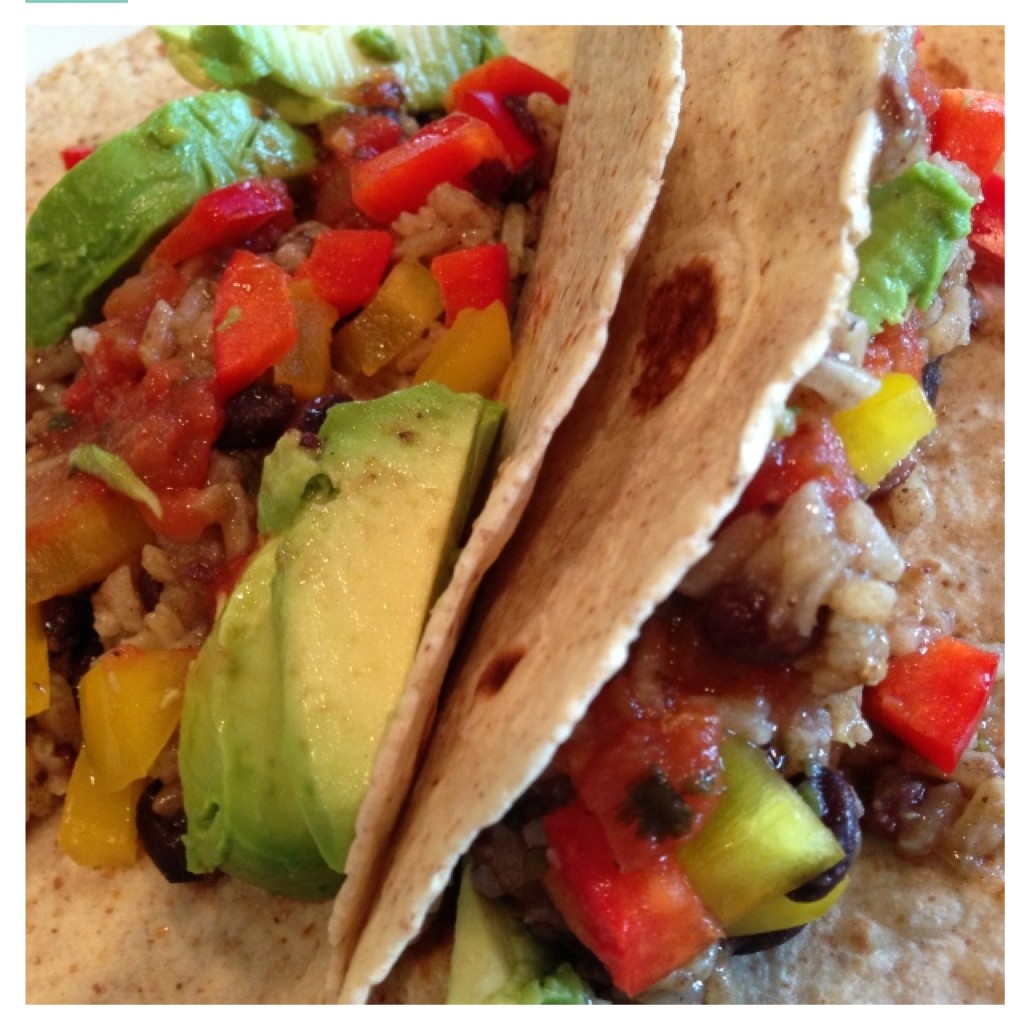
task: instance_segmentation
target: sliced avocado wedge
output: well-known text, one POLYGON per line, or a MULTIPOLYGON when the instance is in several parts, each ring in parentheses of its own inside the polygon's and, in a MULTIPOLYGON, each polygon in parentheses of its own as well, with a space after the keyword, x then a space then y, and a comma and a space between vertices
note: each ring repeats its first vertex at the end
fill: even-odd
POLYGON ((241 90, 265 102, 293 123, 311 123, 334 111, 364 104, 359 95, 359 87, 384 75, 393 76, 403 88, 405 108, 413 113, 440 108, 446 89, 460 75, 503 50, 495 29, 483 26, 212 26, 161 27, 158 31, 167 45, 169 59, 186 79, 202 88, 216 86, 241 90))
POLYGON ((272 539, 257 552, 231 595, 190 671, 183 705, 179 759, 188 829, 184 839, 189 869, 197 874, 220 870, 281 895, 304 899, 329 898, 341 884, 341 875, 327 867, 298 807, 290 776, 283 761, 281 738, 282 694, 280 667, 271 606, 271 582, 276 569, 277 541, 272 539))
POLYGON ((590 994, 579 976, 566 964, 557 965, 551 953, 532 936, 520 920, 498 901, 488 899, 477 892, 472 882, 468 866, 464 861, 457 904, 455 930, 446 1000, 449 1005, 484 1004, 581 1004, 591 1002, 590 994))
POLYGON ((320 464, 338 492, 334 500, 308 502, 281 536, 273 585, 273 612, 282 665, 284 758, 296 786, 298 802, 326 862, 337 871, 343 871, 376 751, 405 683, 429 609, 447 579, 475 489, 495 436, 499 407, 477 395, 457 394, 430 383, 371 401, 332 406, 320 432, 325 444, 320 464))
POLYGON ((139 125, 112 138, 65 174, 41 201, 29 221, 26 234, 26 330, 28 347, 46 347, 58 343, 87 313, 98 290, 142 255, 157 235, 185 214, 199 197, 216 188, 243 179, 260 176, 290 177, 310 172, 315 164, 314 148, 306 137, 240 92, 217 92, 175 100, 158 109, 139 125))

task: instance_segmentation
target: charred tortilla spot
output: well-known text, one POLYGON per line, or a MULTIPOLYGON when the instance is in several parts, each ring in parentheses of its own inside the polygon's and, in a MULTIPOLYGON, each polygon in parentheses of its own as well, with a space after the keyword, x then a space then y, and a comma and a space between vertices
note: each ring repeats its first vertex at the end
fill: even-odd
POLYGON ((501 690, 516 667, 525 654, 523 649, 519 648, 504 651, 495 656, 487 665, 480 674, 476 688, 477 693, 487 697, 493 695, 501 690))
POLYGON ((712 266, 705 260, 698 258, 676 271, 658 286, 648 302, 644 335, 636 351, 641 373, 630 394, 636 411, 643 415, 653 410, 684 380, 692 363, 712 343, 717 327, 717 293, 712 266))

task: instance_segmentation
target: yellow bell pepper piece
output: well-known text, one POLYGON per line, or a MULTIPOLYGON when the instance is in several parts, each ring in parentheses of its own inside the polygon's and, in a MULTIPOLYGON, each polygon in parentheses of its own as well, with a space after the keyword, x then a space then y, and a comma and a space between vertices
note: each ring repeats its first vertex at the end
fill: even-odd
POLYGON ((460 312, 452 326, 437 343, 418 370, 414 380, 416 384, 434 380, 456 392, 472 392, 488 397, 493 393, 512 360, 511 336, 506 308, 502 302, 496 301, 484 310, 466 308, 460 312))
POLYGON ((50 676, 47 643, 39 605, 29 604, 26 607, 26 717, 30 717, 46 710, 50 704, 50 676))
POLYGON ((833 425, 844 443, 851 466, 861 481, 874 489, 894 467, 911 452, 917 443, 936 427, 935 415, 920 385, 913 376, 901 373, 891 373, 882 379, 880 390, 851 409, 839 411, 832 418, 833 425))
POLYGON ((274 368, 274 384, 290 386, 297 400, 304 402, 328 391, 330 386, 332 329, 337 319, 337 314, 333 306, 317 296, 310 280, 299 280, 290 285, 291 301, 296 314, 297 334, 296 344, 274 368))
POLYGON ((847 876, 825 896, 818 900, 809 902, 797 902, 784 895, 773 897, 728 928, 728 935, 732 937, 744 936, 789 929, 807 924, 823 916, 838 902, 851 880, 847 876))
POLYGON ((773 897, 780 897, 844 859, 844 851, 834 836, 792 786, 768 764, 761 751, 731 736, 722 741, 721 751, 725 770, 725 794, 695 839, 680 848, 678 857, 694 890, 727 931, 773 897))
POLYGON ((107 791, 96 785, 94 768, 83 745, 73 769, 63 809, 59 838, 59 846, 74 862, 87 867, 125 867, 134 863, 138 854, 136 821, 136 805, 147 780, 140 779, 115 792, 107 791))
POLYGON ((429 270, 417 261, 406 259, 396 264, 382 284, 376 295, 359 314, 336 333, 332 353, 334 363, 339 369, 356 370, 370 377, 417 342, 431 323, 440 316, 444 308, 440 290, 429 270))
POLYGON ((179 722, 187 670, 196 653, 193 649, 155 651, 129 646, 123 646, 107 652, 95 661, 80 683, 79 691, 83 739, 90 752, 97 788, 111 793, 121 790, 134 780, 144 778, 158 755, 171 737, 179 722))

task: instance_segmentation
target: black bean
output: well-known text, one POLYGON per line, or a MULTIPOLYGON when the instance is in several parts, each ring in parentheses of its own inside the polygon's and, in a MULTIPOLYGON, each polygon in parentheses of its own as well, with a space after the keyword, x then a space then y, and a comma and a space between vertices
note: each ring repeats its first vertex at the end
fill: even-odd
POLYGON ((883 479, 869 496, 867 501, 875 501, 885 497, 906 481, 917 465, 916 457, 912 453, 897 463, 883 479))
POLYGON ((204 877, 191 873, 187 868, 183 837, 187 829, 186 818, 183 809, 169 815, 162 814, 153 809, 153 801, 163 787, 161 780, 153 780, 141 794, 136 810, 136 823, 139 836, 146 853, 167 881, 174 883, 196 881, 204 877))
POLYGON ((822 617, 810 635, 804 635, 792 630, 780 630, 772 627, 769 620, 770 598, 765 591, 745 581, 726 581, 715 588, 702 600, 701 611, 703 631, 709 643, 719 651, 745 661, 760 664, 776 664, 792 661, 812 647, 820 637, 823 626, 822 617))
POLYGON ((866 804, 865 825, 870 831, 890 837, 896 836, 905 822, 921 804, 927 794, 928 782, 924 777, 908 773, 896 764, 890 764, 882 768, 875 777, 870 800, 866 804))
POLYGON ((808 787, 813 790, 816 805, 821 809, 821 820, 831 831, 846 854, 841 861, 798 888, 789 892, 787 897, 798 902, 814 902, 823 898, 845 877, 860 847, 861 835, 859 820, 862 809, 856 791, 841 773, 825 766, 815 766, 804 781, 794 780, 799 788, 808 787))
POLYGON ((51 655, 58 655, 69 651, 76 645, 87 639, 92 632, 93 615, 89 594, 84 591, 74 595, 53 597, 42 603, 41 610, 43 623, 48 649, 51 655))
POLYGON ((924 367, 922 373, 922 387, 929 403, 935 408, 938 393, 942 380, 941 356, 928 362, 924 367))
POLYGON ((269 448, 273 446, 287 427, 294 413, 296 403, 290 386, 274 384, 266 380, 258 380, 229 399, 225 405, 226 423, 215 444, 218 449, 229 451, 269 448))
POLYGON ((806 926, 801 925, 790 928, 729 939, 729 950, 733 956, 748 955, 764 951, 782 945, 796 936, 806 926))
POLYGON ((290 425, 304 435, 308 433, 315 435, 320 429, 324 422, 328 410, 335 405, 349 400, 347 396, 329 393, 317 396, 305 403, 296 410, 290 425))

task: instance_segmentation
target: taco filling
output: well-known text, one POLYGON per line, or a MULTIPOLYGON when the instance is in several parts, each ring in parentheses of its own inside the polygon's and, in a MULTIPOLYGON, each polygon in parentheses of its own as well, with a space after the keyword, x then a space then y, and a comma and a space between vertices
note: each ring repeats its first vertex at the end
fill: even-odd
POLYGON ((709 549, 643 626, 625 665, 603 688, 548 767, 501 821, 480 833, 465 862, 448 993, 449 1002, 597 1000, 699 1003, 730 955, 755 953, 788 940, 840 900, 866 830, 889 838, 906 858, 942 858, 974 883, 1001 886, 1003 826, 1002 647, 957 638, 941 600, 920 601, 900 541, 936 518, 926 472, 945 355, 968 342, 988 285, 1001 279, 1001 217, 990 197, 1002 194, 1003 98, 961 89, 939 90, 915 62, 906 32, 894 34, 880 115, 885 138, 873 164, 870 192, 871 233, 857 248, 859 268, 845 319, 833 330, 828 353, 789 396, 762 464, 717 532, 709 549), (477 982, 482 913, 512 951, 477 982), (996 259, 985 226, 991 216, 996 222, 996 259), (575 978, 568 990, 551 979, 575 978))
POLYGON ((172 101, 138 126, 97 146, 66 150, 67 174, 36 208, 27 230, 27 819, 61 813, 60 846, 79 864, 115 868, 135 862, 139 842, 169 881, 182 883, 220 869, 284 895, 323 899, 339 886, 373 755, 411 662, 431 603, 447 582, 501 422, 503 408, 491 399, 512 360, 511 332, 523 280, 530 271, 569 92, 563 84, 507 54, 491 29, 317 30, 212 27, 165 30, 164 41, 177 68, 205 92, 172 101), (340 693, 333 683, 341 677, 374 681, 340 693))

